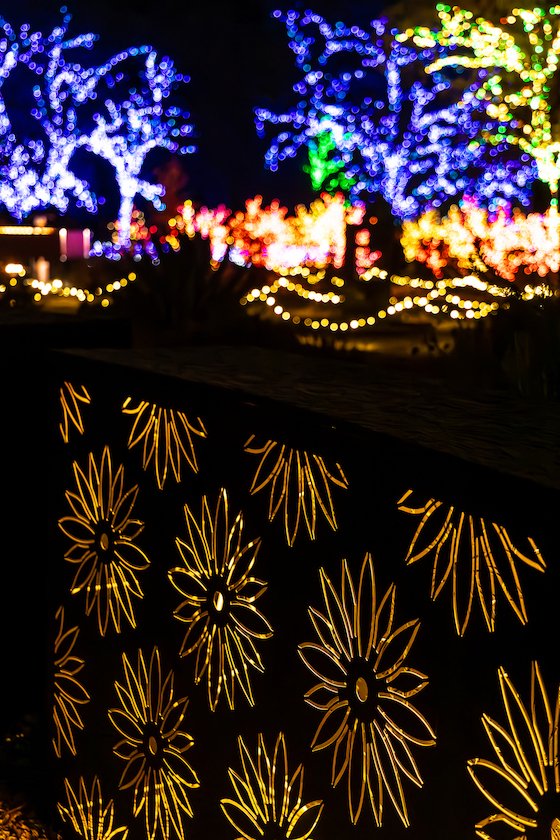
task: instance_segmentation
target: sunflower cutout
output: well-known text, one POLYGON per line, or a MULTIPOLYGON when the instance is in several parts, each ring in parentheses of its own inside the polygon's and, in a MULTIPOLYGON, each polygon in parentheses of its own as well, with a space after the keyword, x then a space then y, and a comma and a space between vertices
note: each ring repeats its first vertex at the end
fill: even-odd
POLYGON ((123 413, 132 417, 133 421, 128 440, 128 448, 131 449, 142 442, 143 451, 142 465, 145 471, 153 461, 158 489, 163 489, 170 467, 177 483, 181 482, 181 472, 184 461, 194 473, 199 472, 193 436, 207 438, 207 432, 201 419, 197 417, 196 424, 191 423, 184 412, 172 409, 168 409, 146 401, 140 401, 135 405, 129 396, 124 402, 122 408, 123 413))
POLYGON ((221 809, 237 833, 238 840, 266 840, 270 838, 277 840, 313 840, 313 834, 323 810, 323 803, 320 799, 306 803, 303 797, 304 767, 300 764, 292 774, 288 767, 287 751, 284 734, 279 733, 271 756, 267 751, 263 736, 258 734, 256 756, 252 756, 243 739, 239 736, 238 741, 241 766, 241 772, 229 768, 228 773, 236 797, 221 799, 221 809))
POLYGON ((64 747, 68 749, 72 755, 76 756, 75 731, 84 729, 80 708, 89 702, 91 698, 78 677, 84 666, 84 661, 73 652, 80 632, 78 627, 65 628, 65 616, 63 607, 59 607, 56 614, 57 629, 54 646, 54 662, 53 719, 55 732, 52 742, 56 756, 61 758, 64 747))
POLYGON ((348 489, 348 482, 340 465, 336 463, 333 470, 329 469, 321 456, 292 448, 269 439, 262 447, 255 442, 255 436, 251 435, 243 447, 245 452, 260 457, 250 488, 250 493, 254 494, 268 487, 269 496, 268 517, 271 523, 282 510, 285 537, 289 546, 293 546, 300 527, 304 521, 310 538, 315 540, 318 510, 322 513, 333 530, 338 528, 331 490, 333 486, 348 489))
POLYGON ((169 580, 182 599, 174 612, 175 618, 188 626, 180 651, 181 658, 196 653, 195 683, 199 684, 206 677, 208 702, 211 710, 215 711, 223 689, 230 708, 235 708, 235 689, 237 684, 250 705, 254 705, 250 669, 265 671, 256 643, 272 637, 272 626, 255 604, 267 589, 267 583, 252 575, 260 544, 260 538, 244 542, 244 519, 240 511, 231 522, 227 492, 221 488, 215 509, 211 511, 207 496, 202 497, 201 512, 199 517, 186 504, 184 510, 188 534, 188 539, 176 538, 176 544, 182 559, 182 565, 169 570, 169 580))
POLYGON ((84 779, 80 777, 78 788, 75 793, 68 779, 64 780, 66 799, 66 803, 57 803, 57 807, 62 820, 69 823, 77 835, 85 840, 126 840, 128 833, 128 827, 114 827, 114 804, 112 799, 106 803, 103 799, 99 777, 95 776, 92 783, 91 790, 88 790, 84 779))
POLYGON ((189 790, 199 787, 198 777, 184 755, 193 745, 193 738, 183 728, 188 699, 175 697, 173 671, 163 677, 159 650, 154 646, 148 665, 141 650, 138 651, 136 668, 124 653, 122 657, 124 681, 114 683, 121 706, 109 710, 108 716, 121 738, 113 749, 116 756, 126 763, 118 784, 121 790, 133 789, 133 813, 135 817, 144 812, 146 839, 153 840, 157 836, 165 840, 175 837, 185 840, 184 816, 193 817, 193 811, 189 799, 189 790))
POLYGON ((555 694, 549 697, 537 662, 531 663, 529 702, 525 703, 502 666, 497 672, 504 713, 502 722, 496 721, 486 714, 482 715, 482 721, 493 755, 492 759, 475 758, 468 761, 467 768, 472 780, 491 806, 492 813, 475 825, 477 835, 485 840, 556 840, 560 837, 560 757, 559 753, 560 687, 555 688, 555 694))
POLYGON ((80 434, 84 434, 84 425, 82 417, 82 407, 91 404, 91 397, 87 390, 84 386, 75 387, 72 383, 65 381, 59 391, 62 414, 62 420, 59 426, 63 442, 68 444, 71 426, 74 426, 80 434))
POLYGON ((346 776, 348 808, 352 823, 357 823, 366 802, 371 806, 375 823, 379 828, 383 823, 385 802, 389 800, 405 826, 410 825, 403 781, 407 780, 420 787, 423 783, 412 748, 435 745, 435 735, 429 723, 415 705, 415 699, 429 682, 427 676, 409 664, 409 656, 420 626, 418 619, 399 624, 395 620, 396 589, 392 584, 382 597, 378 595, 372 558, 368 552, 364 559, 356 589, 346 559, 342 561, 341 581, 338 590, 324 570, 319 570, 324 603, 324 613, 310 607, 309 614, 317 637, 316 641, 299 644, 299 653, 304 663, 318 681, 305 695, 306 703, 323 713, 311 745, 314 751, 332 748, 331 782, 334 787, 346 776))
POLYGON ((110 625, 120 634, 123 615, 131 627, 136 626, 133 598, 142 599, 143 594, 138 575, 149 566, 149 560, 135 542, 144 527, 143 523, 132 515, 138 492, 138 485, 125 490, 123 465, 114 471, 108 446, 103 449, 100 466, 96 463, 93 454, 89 454, 87 472, 74 461, 73 466, 75 489, 66 491, 65 496, 72 513, 59 519, 59 527, 72 544, 65 554, 66 561, 77 567, 71 586, 72 594, 85 594, 87 616, 95 612, 100 635, 105 636, 110 625))
POLYGON ((475 599, 478 598, 487 628, 491 633, 495 630, 497 595, 500 589, 519 621, 524 625, 529 620, 519 574, 519 567, 526 566, 543 573, 547 566, 532 538, 527 538, 527 545, 523 551, 513 543, 505 527, 470 514, 432 498, 424 503, 411 504, 412 490, 408 490, 398 502, 399 510, 420 518, 405 559, 406 563, 410 565, 426 557, 432 561, 431 598, 436 601, 447 582, 451 580, 454 624, 458 635, 464 635, 472 615, 475 599))

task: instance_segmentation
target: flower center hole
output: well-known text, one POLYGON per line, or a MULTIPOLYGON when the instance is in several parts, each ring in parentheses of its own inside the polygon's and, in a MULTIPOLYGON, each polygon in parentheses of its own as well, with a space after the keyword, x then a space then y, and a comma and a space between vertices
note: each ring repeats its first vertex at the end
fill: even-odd
POLYGON ((158 743, 155 737, 154 736, 150 736, 148 740, 148 750, 151 755, 154 756, 157 754, 158 750, 158 743))
POLYGON ((367 701, 369 693, 368 686, 366 681, 363 677, 359 677, 356 682, 355 689, 356 696, 359 701, 363 703, 367 701))
POLYGON ((102 532, 99 540, 100 546, 103 551, 107 551, 109 549, 110 543, 109 537, 107 533, 106 532, 102 532))
POLYGON ((216 591, 213 597, 213 604, 216 611, 220 612, 223 610, 225 602, 222 592, 216 591))

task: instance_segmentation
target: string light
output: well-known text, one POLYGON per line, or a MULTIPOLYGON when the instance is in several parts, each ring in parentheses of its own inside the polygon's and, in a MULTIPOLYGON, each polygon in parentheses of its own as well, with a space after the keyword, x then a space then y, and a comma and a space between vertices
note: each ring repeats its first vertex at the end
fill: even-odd
MULTIPOLYGON (((39 304, 51 298, 63 298, 76 301, 82 304, 91 304, 100 305, 105 308, 111 305, 113 296, 138 279, 136 273, 130 271, 127 275, 92 289, 80 287, 59 278, 54 278, 48 281, 43 281, 28 275, 22 267, 23 271, 14 272, 7 283, 0 283, 0 301, 5 297, 21 293, 26 296, 30 295, 34 304, 39 304)), ((10 296, 10 301, 15 299, 10 296)))
MULTIPOLYGON (((295 286, 277 281, 253 290, 241 299, 242 306, 265 304, 267 314, 301 327, 309 328, 314 331, 322 329, 334 332, 351 332, 373 326, 378 323, 422 311, 427 315, 445 317, 455 320, 476 321, 495 313, 511 295, 511 290, 488 283, 475 276, 457 277, 433 281, 390 274, 373 266, 367 279, 375 276, 399 287, 410 286, 412 290, 423 289, 427 294, 409 294, 399 300, 394 296, 389 299, 389 305, 373 313, 361 314, 350 319, 336 319, 324 315, 317 317, 301 315, 277 301, 277 292, 291 292, 308 300, 312 299, 295 286), (480 297, 461 297, 457 291, 479 292, 480 297)), ((535 287, 528 285, 523 289, 522 300, 529 300, 535 297, 546 297, 559 294, 543 284, 535 287)), ((344 299, 336 301, 331 298, 329 302, 334 304, 342 303, 344 299)))
POLYGON ((23 225, 0 225, 0 236, 6 235, 11 236, 42 236, 54 235, 57 231, 55 227, 23 225))

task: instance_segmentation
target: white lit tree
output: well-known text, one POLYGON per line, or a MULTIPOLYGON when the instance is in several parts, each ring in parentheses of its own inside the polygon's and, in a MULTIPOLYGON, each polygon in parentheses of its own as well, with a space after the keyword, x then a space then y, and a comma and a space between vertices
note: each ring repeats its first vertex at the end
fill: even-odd
POLYGON ((189 79, 178 73, 171 59, 167 57, 160 58, 150 47, 140 47, 120 54, 110 61, 101 74, 98 68, 95 76, 103 81, 111 93, 104 100, 102 108, 93 114, 93 128, 81 136, 80 145, 94 154, 106 160, 114 169, 120 196, 120 204, 118 216, 119 245, 126 247, 130 242, 130 224, 135 198, 139 196, 153 203, 158 210, 162 207, 161 200, 164 189, 161 184, 148 182, 141 174, 148 154, 157 148, 180 153, 194 152, 195 147, 187 142, 194 129, 188 121, 189 114, 179 106, 167 103, 180 82, 185 82, 189 79), (136 72, 136 63, 139 56, 144 63, 136 72))

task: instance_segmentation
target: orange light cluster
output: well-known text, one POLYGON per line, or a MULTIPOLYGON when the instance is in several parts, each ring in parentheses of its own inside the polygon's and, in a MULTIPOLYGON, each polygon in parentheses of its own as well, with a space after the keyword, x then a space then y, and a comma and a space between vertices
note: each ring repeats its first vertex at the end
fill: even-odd
POLYGON ((525 214, 516 208, 511 214, 502 208, 495 214, 491 215, 472 200, 464 200, 460 206, 453 205, 446 216, 442 217, 435 211, 426 212, 416 221, 404 222, 401 241, 406 261, 424 263, 437 278, 442 278, 448 265, 460 271, 486 273, 490 268, 504 280, 513 282, 521 275, 536 274, 543 278, 560 270, 560 217, 554 206, 544 214, 534 213, 525 214))
MULTIPOLYGON (((135 208, 132 213, 130 225, 130 242, 144 242, 149 240, 157 231, 157 226, 148 226, 143 212, 139 209, 135 208)), ((120 225, 118 220, 108 224, 108 228, 111 232, 111 240, 116 246, 119 242, 120 225)))
MULTIPOLYGON (((344 263, 346 244, 345 228, 348 216, 355 218, 354 208, 346 211, 343 195, 332 196, 324 194, 307 208, 303 205, 296 205, 294 216, 287 216, 288 209, 275 200, 264 208, 260 194, 246 202, 246 210, 236 212, 229 222, 230 233, 229 242, 234 256, 244 263, 275 270, 300 266, 324 267, 330 264, 339 269, 344 263)), ((363 218, 363 209, 359 208, 360 217, 363 218)))
MULTIPOLYGON (((300 266, 318 268, 329 266, 339 269, 345 264, 347 241, 347 225, 356 226, 356 267, 359 274, 372 267, 381 255, 380 251, 370 249, 370 230, 362 225, 365 212, 364 204, 346 205, 342 193, 334 196, 324 193, 308 207, 302 204, 296 206, 293 215, 288 215, 288 209, 277 200, 264 207, 261 194, 245 201, 245 209, 232 213, 223 204, 213 210, 206 207, 196 210, 191 201, 187 201, 169 221, 169 230, 162 239, 176 251, 180 250, 182 234, 192 238, 197 234, 209 239, 213 264, 221 262, 228 252, 230 260, 240 265, 263 267, 271 271, 289 270, 300 266)), ((369 219, 372 225, 376 219, 369 219)))
POLYGON ((169 244, 174 252, 178 252, 181 247, 181 237, 186 235, 191 240, 197 233, 204 239, 210 239, 211 258, 214 265, 222 261, 227 251, 228 227, 226 223, 232 212, 223 204, 213 209, 203 206, 197 211, 190 199, 177 208, 177 215, 168 221, 168 231, 161 237, 161 241, 169 244))

